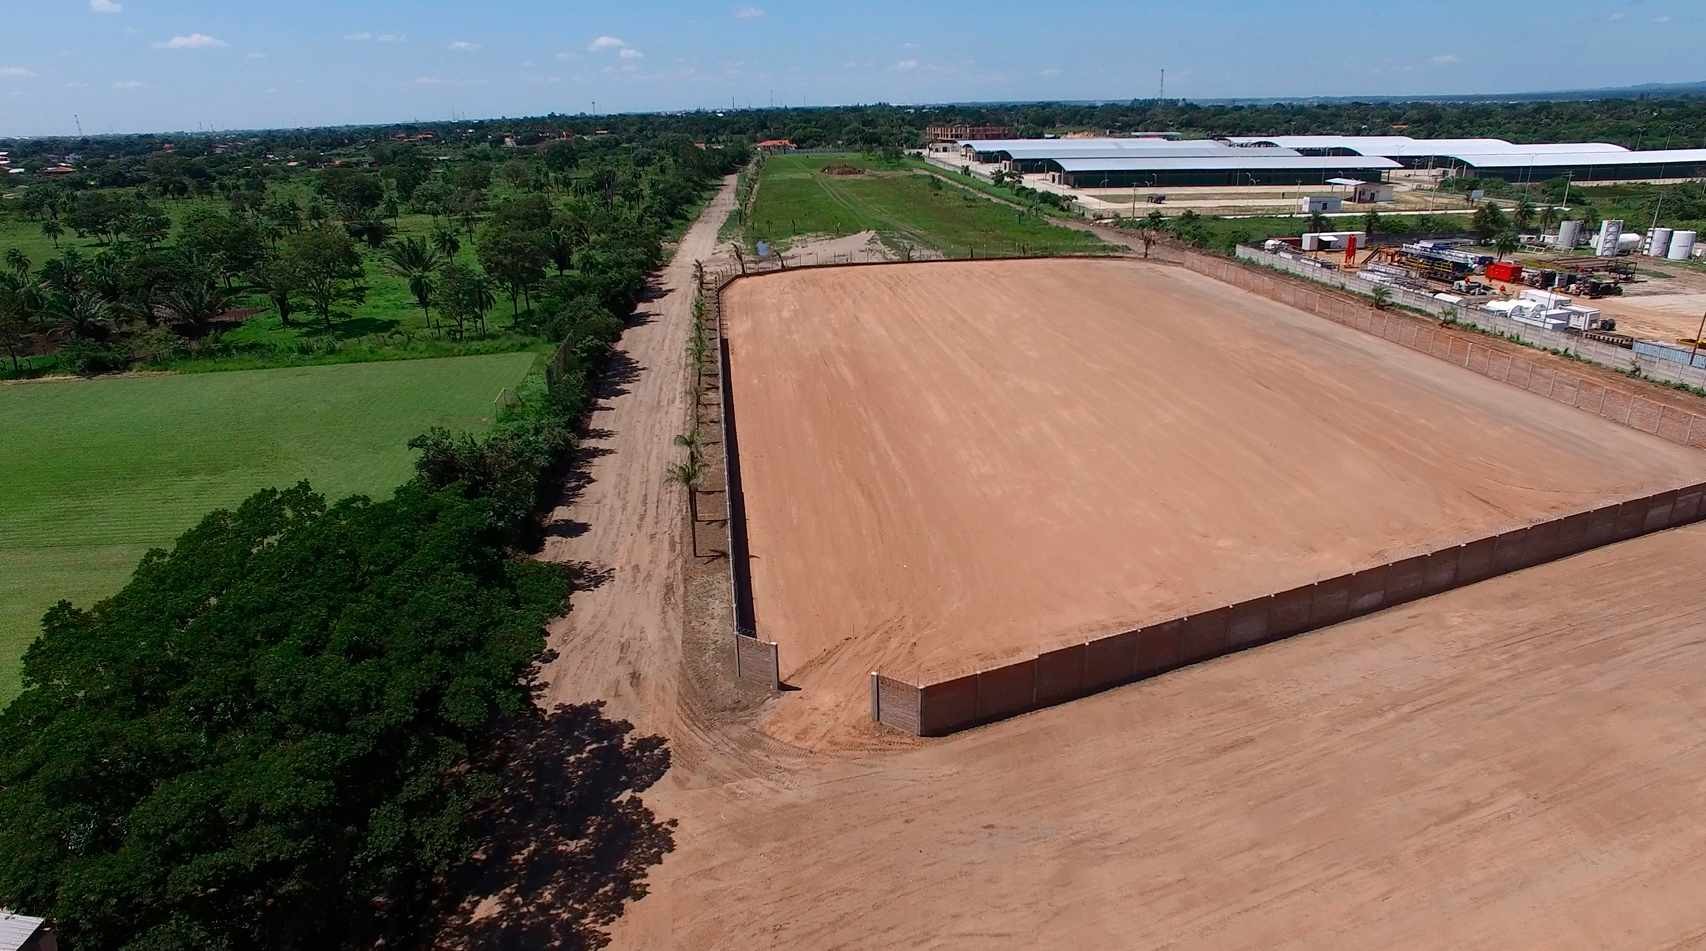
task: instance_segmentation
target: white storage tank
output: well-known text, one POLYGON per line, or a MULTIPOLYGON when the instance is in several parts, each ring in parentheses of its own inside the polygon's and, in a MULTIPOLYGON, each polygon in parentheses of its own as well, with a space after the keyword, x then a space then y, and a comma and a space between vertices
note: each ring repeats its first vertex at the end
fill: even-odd
POLYGON ((1583 224, 1582 220, 1574 220, 1561 222, 1556 246, 1560 249, 1573 249, 1580 243, 1583 224))
POLYGON ((1667 259, 1685 261, 1690 259, 1693 253, 1697 236, 1695 231, 1690 230, 1674 231, 1667 259))
POLYGON ((1647 251, 1649 257, 1662 258, 1667 254, 1673 234, 1673 229, 1664 227, 1653 228, 1650 234, 1647 251))

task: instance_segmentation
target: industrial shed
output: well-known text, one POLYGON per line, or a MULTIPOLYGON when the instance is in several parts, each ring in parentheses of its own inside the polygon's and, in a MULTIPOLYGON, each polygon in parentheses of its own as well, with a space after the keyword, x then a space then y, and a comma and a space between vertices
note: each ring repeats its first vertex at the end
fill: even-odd
POLYGON ((1115 158, 1057 158, 1047 163, 1057 183, 1076 188, 1187 186, 1322 185, 1335 178, 1380 182, 1388 170, 1399 168, 1398 163, 1385 158, 1289 156, 1218 154, 1203 156, 1142 156, 1115 158))
POLYGON ((1316 156, 1375 156, 1392 159, 1404 167, 1454 170, 1477 177, 1532 181, 1563 177, 1584 181, 1706 177, 1706 149, 1678 149, 1633 151, 1615 144, 1594 142, 1519 144, 1493 138, 1417 139, 1405 136, 1278 135, 1229 137, 1226 141, 1232 146, 1266 152, 1275 148, 1316 156))

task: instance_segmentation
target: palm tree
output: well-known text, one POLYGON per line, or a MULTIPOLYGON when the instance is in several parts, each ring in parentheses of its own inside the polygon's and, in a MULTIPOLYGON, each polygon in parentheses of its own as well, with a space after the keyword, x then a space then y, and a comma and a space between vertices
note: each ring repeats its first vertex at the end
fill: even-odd
POLYGON ((31 267, 30 259, 20 248, 10 248, 5 253, 5 263, 12 271, 21 277, 29 274, 31 267))
POLYGON ((688 343, 687 350, 693 363, 695 375, 694 395, 695 409, 696 413, 703 385, 703 370, 708 358, 710 347, 697 323, 688 343))
POLYGON ((418 237, 406 237, 390 244, 386 253, 389 267, 393 272, 406 279, 411 293, 421 308, 429 330, 433 327, 430 305, 434 289, 434 274, 440 262, 439 252, 429 245, 425 239, 418 237))
POLYGON ((686 461, 670 465, 666 471, 666 481, 683 486, 686 490, 689 511, 692 554, 698 556, 696 528, 698 522, 697 511, 697 492, 705 476, 705 467, 699 459, 690 454, 686 461))
POLYGON ((571 228, 560 224, 549 229, 545 236, 545 249, 560 278, 572 263, 573 255, 579 244, 578 237, 571 228))
POLYGON ((1391 292, 1386 286, 1377 286, 1372 293, 1373 303, 1377 310, 1384 310, 1388 305, 1391 298, 1391 292))
POLYGON ((1503 260, 1506 256, 1520 247, 1520 242, 1516 233, 1507 230, 1499 233, 1494 240, 1493 245, 1498 254, 1498 259, 1503 260))
POLYGON ((1314 233, 1324 232, 1328 230, 1329 226, 1329 221, 1324 214, 1319 211, 1314 211, 1309 216, 1307 223, 1307 231, 1314 233))
POLYGON ((203 335, 211 322, 226 311, 228 301, 212 274, 202 273, 188 276, 174 285, 162 298, 161 306, 179 320, 190 325, 195 336, 203 335))
POLYGON ((96 335, 97 331, 102 330, 111 318, 111 309, 107 301, 92 291, 85 289, 76 289, 69 292, 56 293, 49 299, 47 310, 50 318, 68 327, 76 337, 87 339, 96 335))
POLYGON ((433 232, 432 241, 434 248, 446 259, 453 259, 460 250, 461 246, 460 240, 454 232, 447 228, 440 227, 433 232))
POLYGON ((1535 208, 1526 196, 1520 199, 1513 212, 1513 221, 1518 231, 1527 229, 1534 219, 1535 208))
POLYGON ((702 441, 697 430, 688 433, 676 435, 672 441, 674 445, 686 448, 690 459, 701 460, 702 441))
POLYGON ((49 218, 42 222, 41 227, 42 233, 52 241, 56 250, 59 246, 60 237, 64 234, 64 227, 57 219, 49 218))

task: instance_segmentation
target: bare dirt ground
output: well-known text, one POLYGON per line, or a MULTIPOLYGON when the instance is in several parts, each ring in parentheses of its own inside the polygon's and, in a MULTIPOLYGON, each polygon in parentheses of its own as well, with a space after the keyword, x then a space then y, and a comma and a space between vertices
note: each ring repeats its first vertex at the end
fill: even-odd
POLYGON ((1697 725, 1706 717, 1706 608, 1698 588, 1706 563, 1706 525, 1616 545, 896 754, 824 756, 752 781, 672 790, 658 807, 681 818, 677 849, 654 874, 653 894, 632 907, 614 931, 617 948, 1451 948, 1691 947, 1706 933, 1706 826, 1697 817, 1706 760, 1697 725))
MULTIPOLYGON (((788 266, 848 263, 864 263, 900 260, 900 255, 893 249, 886 245, 876 231, 869 230, 839 237, 797 237, 791 240, 784 254, 788 266)), ((919 260, 941 258, 940 252, 925 248, 915 248, 912 252, 912 259, 919 260)))
MULTIPOLYGON (((752 697, 728 689, 717 591, 681 590, 682 570, 714 589, 721 562, 686 559, 685 507, 661 476, 689 408, 684 353, 693 257, 705 254, 731 204, 732 180, 692 230, 621 345, 627 365, 602 402, 583 463, 555 517, 547 556, 578 565, 590 585, 553 630, 546 702, 614 698, 608 710, 668 739, 670 770, 641 797, 673 830, 673 844, 637 890, 595 897, 613 915, 611 948, 1325 947, 1684 947, 1706 931, 1696 898, 1706 887, 1706 831, 1695 821, 1706 757, 1696 726, 1706 715, 1699 580, 1706 571, 1706 526, 1648 537, 930 744, 872 732, 868 751, 813 754, 775 741, 759 730, 752 697)), ((546 919, 571 907, 515 881, 528 918, 546 919)), ((536 931, 519 940, 466 946, 550 947, 536 931)), ((547 854, 539 859, 580 877, 585 866, 547 854)), ((548 808, 551 789, 530 788, 548 808)))
POLYGON ((820 270, 766 276, 736 283, 723 295, 747 501, 756 621, 762 635, 781 644, 781 675, 802 690, 785 698, 766 728, 794 744, 834 743, 868 717, 868 670, 925 683, 1183 613, 1193 613, 1540 520, 1699 480, 1702 456, 1175 267, 1128 261, 1043 260, 820 270))

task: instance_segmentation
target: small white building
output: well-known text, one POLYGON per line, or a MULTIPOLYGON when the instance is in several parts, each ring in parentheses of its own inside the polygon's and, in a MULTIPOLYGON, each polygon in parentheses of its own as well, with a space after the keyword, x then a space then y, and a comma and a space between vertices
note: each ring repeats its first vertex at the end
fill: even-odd
POLYGON ((17 915, 0 909, 0 951, 58 951, 56 938, 43 919, 17 915))
POLYGON ((1342 208, 1342 198, 1334 196, 1306 196, 1299 199, 1297 209, 1299 214, 1330 213, 1339 212, 1342 208))

